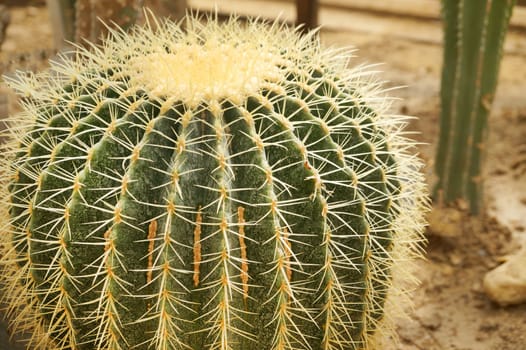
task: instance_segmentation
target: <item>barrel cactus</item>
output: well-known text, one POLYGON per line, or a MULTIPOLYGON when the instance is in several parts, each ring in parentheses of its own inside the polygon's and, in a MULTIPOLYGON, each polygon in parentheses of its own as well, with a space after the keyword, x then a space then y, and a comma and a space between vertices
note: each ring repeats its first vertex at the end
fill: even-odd
POLYGON ((181 26, 168 21, 134 28, 129 34, 115 30, 101 47, 78 51, 75 59, 53 64, 51 71, 35 76, 21 75, 11 83, 21 93, 24 112, 10 119, 2 177, 6 222, 1 232, 4 296, 14 330, 31 332, 30 347, 47 349, 372 349, 387 332, 398 295, 404 294, 399 282, 411 279, 404 264, 420 254, 423 220, 427 202, 418 159, 409 151, 413 146, 403 131, 407 118, 385 114, 389 104, 373 74, 363 68, 347 68, 350 54, 343 50, 321 48, 315 32, 304 36, 284 26, 191 17, 181 26))

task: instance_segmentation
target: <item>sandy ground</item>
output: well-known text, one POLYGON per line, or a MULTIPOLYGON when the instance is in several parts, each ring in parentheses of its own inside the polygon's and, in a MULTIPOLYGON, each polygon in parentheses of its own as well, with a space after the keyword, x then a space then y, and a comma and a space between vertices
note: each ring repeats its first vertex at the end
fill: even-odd
MULTIPOLYGON (((526 305, 502 308, 489 301, 483 292, 481 284, 485 273, 503 261, 506 255, 517 250, 525 235, 526 218, 526 102, 524 95, 526 88, 526 33, 515 32, 510 34, 502 66, 500 83, 490 123, 490 140, 488 149, 486 177, 488 216, 481 219, 468 218, 461 210, 434 208, 430 218, 431 224, 427 232, 428 240, 427 259, 419 262, 417 274, 422 282, 412 295, 415 305, 408 320, 401 321, 397 326, 401 344, 388 346, 388 350, 526 350, 526 305)), ((410 126, 421 143, 420 152, 425 162, 429 183, 433 185, 433 160, 438 132, 438 100, 440 69, 442 54, 439 39, 427 40, 415 39, 415 35, 394 35, 396 28, 416 32, 428 30, 435 35, 440 32, 440 24, 412 19, 389 18, 376 15, 367 22, 370 29, 353 30, 351 26, 339 31, 337 24, 321 32, 324 45, 357 46, 357 58, 350 64, 385 62, 380 68, 387 87, 406 86, 390 94, 402 98, 394 102, 393 112, 419 116, 410 126), (381 30, 386 27, 395 29, 381 30)), ((43 69, 46 65, 47 57, 53 55, 51 32, 45 7, 19 7, 11 9, 12 21, 0 54, 0 73, 9 73, 16 69, 43 69)), ((4 86, 0 91, 0 118, 6 113, 6 105, 14 106, 12 98, 7 102, 7 90, 4 86)), ((16 349, 5 342, 5 331, 0 328, 0 350, 16 349)))

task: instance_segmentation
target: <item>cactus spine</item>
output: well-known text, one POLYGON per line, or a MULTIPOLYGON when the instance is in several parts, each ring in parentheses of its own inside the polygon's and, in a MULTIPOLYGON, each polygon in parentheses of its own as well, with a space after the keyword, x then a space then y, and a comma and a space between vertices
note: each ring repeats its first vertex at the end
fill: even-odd
POLYGON ((386 115, 386 102, 370 72, 345 67, 350 54, 340 50, 322 50, 314 33, 303 37, 291 29, 252 22, 240 26, 234 19, 222 24, 211 18, 206 24, 189 17, 184 31, 170 22, 156 24, 157 30, 135 27, 130 35, 116 31, 98 52, 79 51, 77 60, 52 67, 56 72, 12 82, 24 95, 25 112, 11 121, 12 142, 7 146, 4 168, 4 208, 12 217, 1 233, 7 289, 5 294, 17 329, 38 329, 32 344, 53 349, 372 349, 392 315, 386 312, 400 277, 407 277, 402 263, 419 255, 423 217, 427 202, 418 159, 407 151, 413 146, 404 136, 405 117, 386 115))
POLYGON ((472 213, 479 213, 482 205, 482 169, 481 165, 486 145, 487 121, 495 93, 504 41, 515 0, 500 1, 494 0, 472 1, 443 0, 443 10, 445 41, 441 91, 441 115, 440 136, 436 164, 436 172, 439 178, 437 189, 439 200, 448 203, 461 199, 466 201, 472 213))

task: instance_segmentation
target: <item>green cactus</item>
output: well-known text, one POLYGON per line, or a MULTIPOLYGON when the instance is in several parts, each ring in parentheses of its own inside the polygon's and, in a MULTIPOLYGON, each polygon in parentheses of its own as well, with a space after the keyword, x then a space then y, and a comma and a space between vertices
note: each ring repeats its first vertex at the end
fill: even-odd
POLYGON ((482 162, 486 148, 487 130, 487 121, 495 92, 505 36, 515 1, 511 0, 494 1, 490 0, 473 1, 443 0, 443 9, 445 41, 441 91, 441 113, 440 136, 436 161, 436 172, 438 179, 436 194, 440 202, 449 203, 459 200, 464 200, 473 214, 479 213, 483 205, 482 187, 483 181, 482 162))
POLYGON ((88 41, 93 42, 99 42, 102 38, 106 36, 107 28, 103 22, 126 29, 133 25, 136 21, 140 11, 136 0, 117 0, 102 1, 80 0, 47 0, 47 3, 53 27, 55 44, 59 49, 68 41, 83 45, 87 44, 88 41))
POLYGON ((107 35, 108 25, 121 28, 126 30, 135 24, 141 16, 140 5, 147 7, 160 16, 167 16, 173 19, 179 19, 184 15, 187 5, 185 0, 107 0, 103 1, 83 0, 46 0, 53 28, 55 47, 62 48, 67 42, 85 45, 89 42, 98 43, 107 35))
POLYGON ((188 18, 184 31, 170 21, 155 24, 157 29, 135 27, 130 35, 117 30, 97 51, 79 50, 77 60, 53 65, 52 72, 11 82, 23 95, 25 112, 10 121, 11 142, 6 146, 3 170, 4 210, 11 218, 1 232, 6 297, 15 329, 33 331, 32 345, 46 349, 372 349, 386 330, 399 301, 390 297, 404 294, 399 282, 410 277, 405 263, 419 256, 427 201, 418 158, 408 152, 414 145, 404 137, 405 117, 386 115, 387 102, 372 74, 362 68, 348 69, 349 52, 321 49, 315 32, 302 37, 296 30, 253 22, 238 25, 234 18, 226 23, 188 18))

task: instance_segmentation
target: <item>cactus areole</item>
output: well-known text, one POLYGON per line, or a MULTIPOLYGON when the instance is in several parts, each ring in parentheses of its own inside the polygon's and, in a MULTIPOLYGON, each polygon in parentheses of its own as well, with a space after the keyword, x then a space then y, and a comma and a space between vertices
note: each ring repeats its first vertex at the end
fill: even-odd
POLYGON ((239 25, 234 18, 225 23, 191 17, 183 28, 170 22, 133 29, 130 34, 114 31, 102 47, 78 51, 76 59, 54 64, 50 72, 33 76, 21 75, 11 83, 23 96, 24 113, 11 119, 3 169, 4 209, 10 219, 1 232, 4 294, 15 330, 31 330, 31 347, 47 349, 230 349, 234 350, 309 349, 373 349, 392 317, 392 295, 403 292, 396 284, 407 275, 399 264, 419 255, 426 196, 417 158, 409 152, 413 144, 404 137, 405 117, 387 115, 381 86, 365 68, 347 68, 350 54, 344 50, 322 49, 314 32, 302 37, 293 29, 251 21, 239 25))

